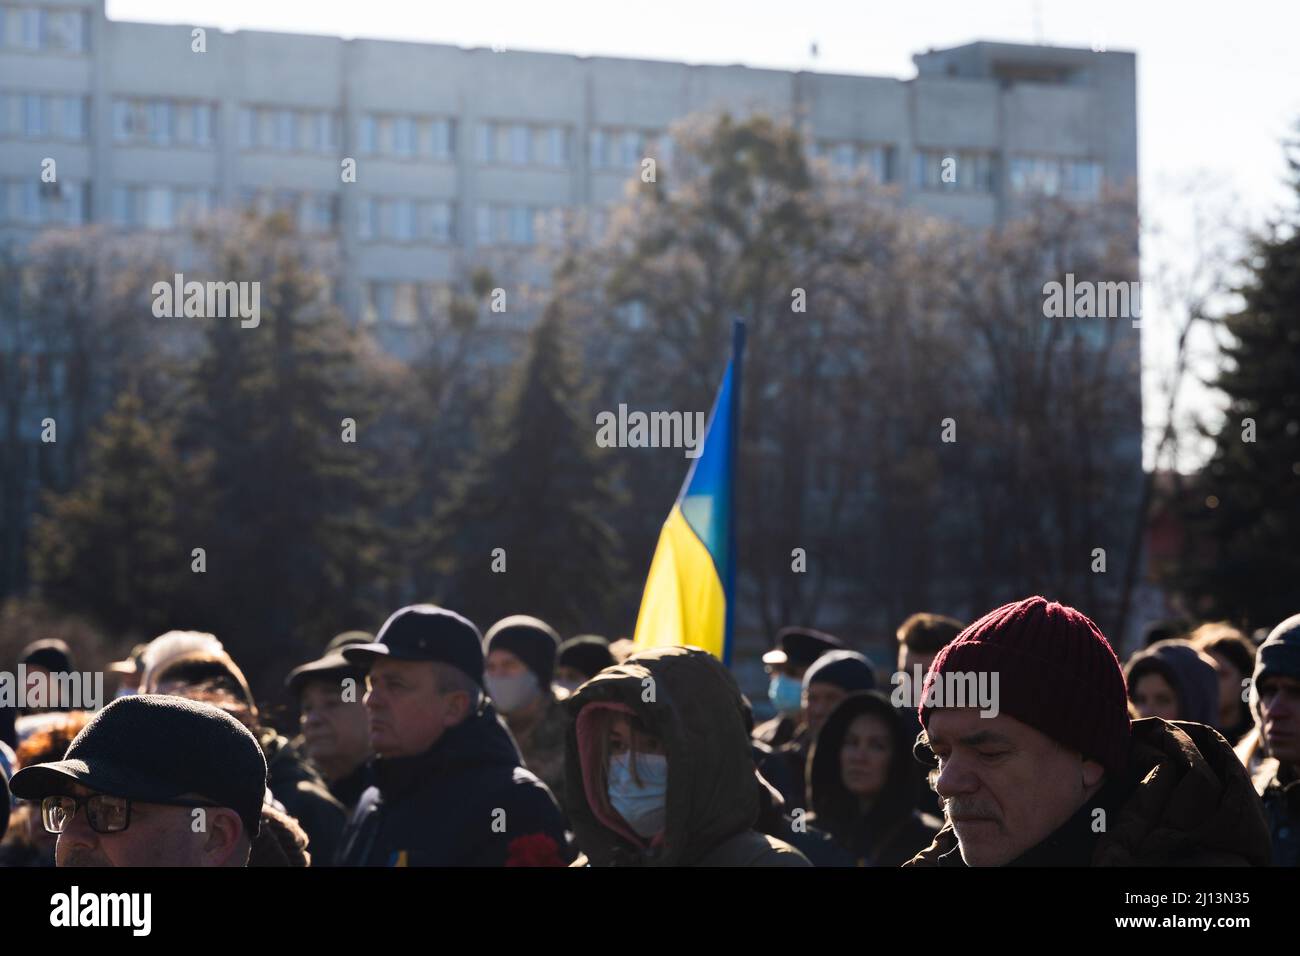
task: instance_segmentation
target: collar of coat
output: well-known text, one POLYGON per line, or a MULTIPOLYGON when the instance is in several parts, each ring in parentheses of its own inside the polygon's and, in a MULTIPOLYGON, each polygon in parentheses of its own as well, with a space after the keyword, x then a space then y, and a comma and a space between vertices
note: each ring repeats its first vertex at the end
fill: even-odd
POLYGON ((376 758, 372 765, 373 781, 386 801, 399 798, 433 780, 477 767, 488 766, 517 767, 521 765, 521 759, 514 740, 492 706, 486 703, 479 710, 458 724, 445 730, 437 742, 425 752, 410 757, 376 758))
MULTIPOLYGON (((1263 809, 1248 774, 1225 739, 1214 730, 1202 724, 1149 718, 1133 722, 1130 758, 1118 790, 1109 788, 1110 794, 1128 792, 1106 816, 1105 830, 1090 837, 1079 828, 1081 823, 1090 823, 1094 800, 1083 807, 1047 839, 1024 854, 1016 863, 1031 865, 1150 866, 1267 865, 1270 858, 1270 837, 1263 809), (1091 851, 1081 854, 1091 839, 1091 851)), ((933 866, 962 865, 956 834, 947 822, 932 844, 905 865, 933 866)))

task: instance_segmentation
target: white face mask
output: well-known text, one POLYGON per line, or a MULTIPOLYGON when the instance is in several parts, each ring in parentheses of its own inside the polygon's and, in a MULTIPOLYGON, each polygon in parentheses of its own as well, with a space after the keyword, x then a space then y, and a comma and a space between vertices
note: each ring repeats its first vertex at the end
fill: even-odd
POLYGON ((495 676, 490 674, 485 675, 485 684, 489 697, 500 712, 508 714, 525 707, 535 699, 539 690, 539 684, 536 675, 530 670, 523 673, 508 677, 495 676))
POLYGON ((629 752, 611 757, 608 772, 608 796, 612 807, 639 836, 649 838, 663 830, 666 820, 666 795, 668 772, 667 756, 657 754, 639 753, 636 757, 636 776, 640 782, 633 778, 629 752))

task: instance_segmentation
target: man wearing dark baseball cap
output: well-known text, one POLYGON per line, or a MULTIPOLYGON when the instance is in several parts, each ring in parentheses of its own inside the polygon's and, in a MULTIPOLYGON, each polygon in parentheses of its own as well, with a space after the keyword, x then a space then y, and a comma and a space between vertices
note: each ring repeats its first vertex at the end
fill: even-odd
POLYGON ((564 820, 549 790, 523 766, 516 744, 483 692, 484 656, 479 628, 463 616, 435 605, 419 604, 400 609, 387 620, 372 643, 342 647, 345 660, 368 668, 364 703, 369 715, 371 742, 376 754, 371 766, 374 784, 363 793, 344 834, 338 863, 355 866, 454 866, 565 865, 569 859, 564 820))
POLYGON ((58 866, 247 866, 251 843, 258 833, 266 788, 266 761, 253 735, 227 712, 208 704, 171 696, 137 695, 117 699, 98 713, 74 738, 63 760, 23 768, 10 781, 14 796, 40 802, 43 823, 49 832, 57 833, 56 862, 58 866))
POLYGON ((295 668, 287 677, 286 684, 299 703, 299 723, 304 751, 326 782, 331 793, 350 813, 369 783, 366 765, 372 753, 369 736, 368 715, 363 703, 365 668, 346 659, 342 652, 345 647, 374 643, 373 635, 363 631, 348 631, 335 636, 327 645, 322 657, 295 668))

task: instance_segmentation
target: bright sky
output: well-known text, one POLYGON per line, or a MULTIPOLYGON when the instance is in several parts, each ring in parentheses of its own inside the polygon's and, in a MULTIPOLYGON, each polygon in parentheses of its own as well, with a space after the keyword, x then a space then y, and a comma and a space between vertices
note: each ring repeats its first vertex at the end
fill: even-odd
MULTIPOLYGON (((911 78, 913 53, 984 39, 1135 51, 1138 56, 1139 163, 1144 217, 1164 228, 1143 238, 1144 274, 1160 258, 1191 269, 1187 248, 1193 204, 1257 224, 1288 200, 1280 142, 1300 119, 1300 4, 1292 0, 1237 0, 1229 4, 1199 0, 931 0, 887 3, 833 0, 657 0, 638 4, 593 0, 430 2, 422 0, 366 0, 362 3, 325 3, 309 0, 107 0, 108 16, 115 20, 197 24, 229 30, 253 29, 601 55, 911 78), (1185 183, 1213 182, 1190 197, 1185 183)), ((1164 404, 1157 386, 1172 356, 1172 315, 1147 289, 1144 295, 1145 415, 1149 427, 1161 422, 1164 404)), ((1210 409, 1214 397, 1195 387, 1188 392, 1188 409, 1210 409)))

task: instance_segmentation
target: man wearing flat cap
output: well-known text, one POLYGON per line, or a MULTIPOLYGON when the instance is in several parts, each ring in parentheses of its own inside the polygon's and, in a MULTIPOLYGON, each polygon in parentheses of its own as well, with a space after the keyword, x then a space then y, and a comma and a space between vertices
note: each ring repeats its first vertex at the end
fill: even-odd
POLYGON ((170 696, 138 695, 117 699, 98 713, 74 738, 63 760, 24 767, 14 775, 10 786, 16 797, 39 802, 45 830, 58 835, 55 852, 57 866, 247 866, 252 840, 257 836, 266 792, 266 761, 253 735, 233 717, 213 705, 170 696))
POLYGON ((367 764, 371 756, 368 715, 363 703, 365 668, 347 660, 341 651, 348 646, 373 643, 373 635, 363 631, 348 631, 338 635, 329 642, 322 657, 295 668, 286 678, 286 685, 298 701, 302 748, 314 767, 319 770, 331 793, 350 813, 369 784, 367 764))
POLYGON ((344 833, 338 863, 354 866, 463 866, 566 865, 571 858, 563 818, 548 789, 522 765, 518 749, 483 690, 485 664, 481 633, 472 622, 455 612, 426 603, 399 609, 386 621, 373 643, 342 647, 344 659, 367 668, 365 703, 369 719, 374 784, 364 792, 344 833))

